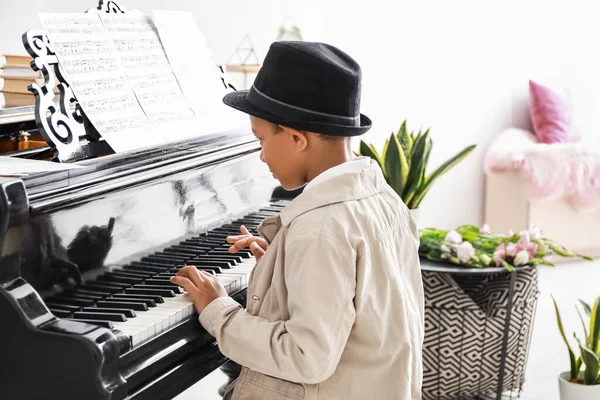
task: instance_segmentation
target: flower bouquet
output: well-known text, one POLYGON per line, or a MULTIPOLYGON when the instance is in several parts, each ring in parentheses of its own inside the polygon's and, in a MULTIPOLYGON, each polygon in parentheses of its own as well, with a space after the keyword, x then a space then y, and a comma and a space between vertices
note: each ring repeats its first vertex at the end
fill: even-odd
POLYGON ((448 231, 433 228, 421 229, 420 234, 419 255, 433 261, 448 262, 462 266, 480 268, 492 266, 501 267, 511 271, 517 266, 532 265, 554 265, 548 258, 554 253, 564 257, 579 257, 589 260, 593 258, 574 253, 557 243, 543 236, 541 230, 536 226, 518 233, 509 232, 505 234, 497 233, 492 233, 488 226, 484 225, 480 228, 473 225, 463 225, 454 230, 448 231))

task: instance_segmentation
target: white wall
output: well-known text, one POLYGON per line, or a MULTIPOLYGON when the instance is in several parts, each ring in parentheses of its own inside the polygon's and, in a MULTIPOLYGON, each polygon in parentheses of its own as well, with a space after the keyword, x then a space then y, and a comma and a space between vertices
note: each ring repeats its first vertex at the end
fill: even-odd
MULTIPOLYGON (((483 223, 483 185, 482 158, 491 140, 503 129, 512 125, 528 127, 527 100, 527 84, 529 78, 565 85, 572 85, 579 98, 576 114, 593 122, 597 115, 596 92, 599 87, 597 45, 600 27, 594 19, 593 1, 496 0, 410 1, 394 2, 387 0, 354 1, 222 0, 217 1, 179 0, 123 0, 124 6, 148 12, 154 8, 192 10, 218 62, 225 62, 246 33, 250 33, 260 57, 264 57, 270 43, 275 39, 279 25, 290 15, 301 28, 307 40, 325 41, 341 47, 359 61, 363 68, 363 111, 374 120, 373 129, 363 137, 379 146, 386 136, 407 117, 411 128, 430 127, 434 143, 430 164, 436 166, 468 144, 476 143, 480 146, 466 161, 436 183, 422 204, 421 225, 451 227, 465 223, 483 223)), ((0 52, 20 51, 20 33, 26 29, 39 27, 35 12, 80 11, 91 6, 91 2, 78 0, 30 0, 24 1, 0 0, 0 52)))

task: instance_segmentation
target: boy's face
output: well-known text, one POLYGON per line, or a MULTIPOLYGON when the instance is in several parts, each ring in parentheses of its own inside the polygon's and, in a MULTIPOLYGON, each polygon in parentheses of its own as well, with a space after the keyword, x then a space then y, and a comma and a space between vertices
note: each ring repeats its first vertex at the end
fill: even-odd
POLYGON ((284 127, 280 127, 270 122, 256 117, 250 116, 252 130, 255 136, 259 139, 262 149, 260 155, 261 161, 265 162, 276 179, 278 179, 283 188, 287 190, 292 190, 300 187, 306 184, 305 175, 305 151, 307 144, 307 139, 305 134, 296 130, 284 127))

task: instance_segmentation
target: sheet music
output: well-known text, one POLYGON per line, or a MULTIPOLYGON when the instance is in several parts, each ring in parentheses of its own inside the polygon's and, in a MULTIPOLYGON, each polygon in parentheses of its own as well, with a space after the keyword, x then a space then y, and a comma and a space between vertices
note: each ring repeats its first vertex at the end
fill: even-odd
POLYGON ((107 33, 97 13, 84 14, 76 13, 74 14, 39 14, 40 19, 44 28, 47 32, 64 71, 82 108, 94 126, 116 152, 120 152, 166 142, 165 138, 152 124, 140 106, 131 87, 119 56, 112 39, 107 33))
POLYGON ((151 17, 138 13, 131 12, 124 14, 99 14, 104 25, 113 38, 124 64, 124 69, 139 102, 148 117, 164 136, 169 140, 181 139, 193 133, 196 123, 196 117, 188 102, 184 96, 163 49, 151 17))
POLYGON ((197 131, 204 133, 221 131, 232 128, 248 125, 248 116, 223 104, 222 98, 228 92, 222 82, 219 70, 213 60, 203 35, 197 25, 191 12, 177 11, 153 10, 153 20, 156 27, 165 52, 175 75, 186 98, 190 103, 199 121, 197 131))

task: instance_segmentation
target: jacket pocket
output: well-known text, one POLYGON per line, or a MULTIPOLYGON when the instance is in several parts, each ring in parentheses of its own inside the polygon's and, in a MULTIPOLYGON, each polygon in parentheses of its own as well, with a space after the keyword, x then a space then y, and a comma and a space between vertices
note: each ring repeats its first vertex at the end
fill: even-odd
POLYGON ((234 390, 233 400, 304 400, 305 396, 305 391, 302 385, 271 377, 249 370, 245 374, 240 376, 234 390))

